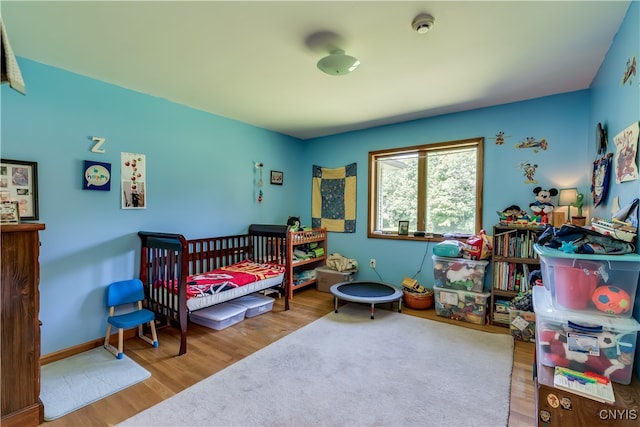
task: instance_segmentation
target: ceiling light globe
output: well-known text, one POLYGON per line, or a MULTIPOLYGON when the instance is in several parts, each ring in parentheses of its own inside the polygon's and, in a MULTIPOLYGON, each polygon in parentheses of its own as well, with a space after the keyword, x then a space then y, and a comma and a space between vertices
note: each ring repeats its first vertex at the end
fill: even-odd
POLYGON ((317 64, 318 69, 329 75, 336 76, 348 74, 352 72, 360 65, 360 61, 356 58, 345 54, 344 50, 337 49, 331 52, 331 54, 319 60, 317 64))

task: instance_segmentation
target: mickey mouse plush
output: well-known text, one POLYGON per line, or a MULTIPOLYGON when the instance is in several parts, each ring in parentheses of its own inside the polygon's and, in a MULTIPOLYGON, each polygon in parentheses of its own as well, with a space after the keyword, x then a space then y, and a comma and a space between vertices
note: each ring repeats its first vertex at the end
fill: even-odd
POLYGON ((542 189, 542 187, 535 187, 533 192, 536 196, 536 202, 532 203, 529 205, 534 215, 542 217, 542 222, 546 223, 550 222, 551 218, 551 213, 555 207, 551 202, 551 197, 558 195, 558 190, 554 188, 551 188, 547 190, 542 189))

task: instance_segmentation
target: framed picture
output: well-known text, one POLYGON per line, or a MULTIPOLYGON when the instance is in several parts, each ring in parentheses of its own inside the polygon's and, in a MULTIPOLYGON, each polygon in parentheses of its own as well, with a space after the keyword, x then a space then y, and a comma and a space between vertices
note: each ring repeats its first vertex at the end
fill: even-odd
POLYGON ((121 152, 121 209, 146 209, 147 205, 146 158, 145 154, 121 152))
POLYGON ((86 190, 110 191, 111 175, 111 164, 107 163, 84 160, 83 183, 83 189, 86 190))
POLYGON ((272 170, 271 172, 270 179, 270 183, 274 185, 283 185, 283 172, 279 171, 276 171, 272 170))
POLYGON ((19 206, 17 201, 2 201, 0 204, 0 223, 5 224, 15 224, 19 223, 20 218, 19 213, 19 206))
POLYGON ((19 217, 23 220, 38 220, 38 193, 37 162, 2 159, 0 161, 0 201, 14 201, 18 203, 19 211, 19 217))
POLYGON ((398 228, 398 235, 408 235, 409 233, 409 221, 399 221, 398 228))

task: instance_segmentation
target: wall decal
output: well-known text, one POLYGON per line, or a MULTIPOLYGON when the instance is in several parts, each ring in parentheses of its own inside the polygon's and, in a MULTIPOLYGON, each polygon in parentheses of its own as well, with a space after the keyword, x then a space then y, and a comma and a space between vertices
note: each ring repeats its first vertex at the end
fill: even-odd
POLYGON ((123 152, 121 155, 121 175, 122 197, 122 209, 142 209, 146 208, 146 201, 147 197, 146 188, 146 156, 143 154, 127 153, 123 152))
POLYGON ((84 161, 83 176, 83 189, 88 190, 110 191, 111 177, 111 164, 86 160, 84 161))
POLYGON ((504 144, 506 139, 512 137, 509 135, 505 135, 503 131, 499 131, 494 137, 491 137, 491 139, 494 139, 496 145, 502 145, 504 144))
POLYGON ((635 161, 637 150, 638 137, 640 128, 639 123, 636 122, 625 129, 614 137, 614 142, 616 146, 615 163, 615 171, 616 183, 636 180, 638 177, 638 169, 635 161))
POLYGON ((538 166, 537 164, 532 164, 528 161, 523 161, 517 166, 522 170, 523 174, 526 178, 525 183, 530 184, 536 184, 539 182, 535 178, 535 173, 538 166))
POLYGON ((103 154, 107 151, 101 147, 104 143, 106 140, 105 138, 97 137, 92 137, 92 140, 97 142, 95 143, 91 150, 91 151, 95 153, 103 154))
POLYGON ((520 142, 515 144, 515 148, 533 148, 533 153, 537 153, 541 150, 547 150, 548 146, 547 140, 543 138, 537 141, 534 137, 527 137, 520 142))

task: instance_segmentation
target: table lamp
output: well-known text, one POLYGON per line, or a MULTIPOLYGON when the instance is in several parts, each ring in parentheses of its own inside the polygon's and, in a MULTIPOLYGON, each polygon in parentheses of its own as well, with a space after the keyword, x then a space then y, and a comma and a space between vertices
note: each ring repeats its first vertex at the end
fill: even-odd
POLYGON ((572 188, 568 189, 560 190, 559 204, 567 206, 568 211, 569 215, 569 219, 571 223, 577 226, 584 226, 586 222, 586 218, 582 214, 584 200, 584 196, 582 193, 578 193, 576 188, 572 188), (570 207, 573 206, 577 208, 578 212, 576 216, 570 216, 570 207), (563 192, 566 191, 565 197, 563 199, 563 192))

